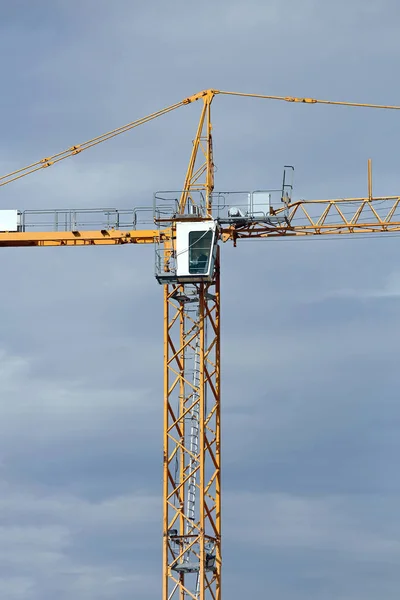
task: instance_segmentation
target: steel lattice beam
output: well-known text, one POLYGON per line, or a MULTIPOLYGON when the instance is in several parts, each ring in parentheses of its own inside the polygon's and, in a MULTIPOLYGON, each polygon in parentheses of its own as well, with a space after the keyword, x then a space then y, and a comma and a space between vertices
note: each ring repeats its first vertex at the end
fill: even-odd
POLYGON ((217 261, 216 276, 212 284, 164 285, 164 352, 164 472, 163 503, 164 507, 163 532, 163 600, 192 598, 198 600, 221 600, 221 498, 220 475, 220 306, 219 261, 217 261))

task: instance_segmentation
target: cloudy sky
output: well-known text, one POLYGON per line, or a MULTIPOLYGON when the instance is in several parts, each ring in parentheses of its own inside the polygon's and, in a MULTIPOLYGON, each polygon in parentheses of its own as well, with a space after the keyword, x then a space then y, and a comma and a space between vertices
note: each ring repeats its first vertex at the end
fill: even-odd
MULTIPOLYGON (((383 237, 353 240, 287 240, 240 243, 236 249, 223 246, 223 509, 224 595, 230 599, 274 597, 283 600, 397 600, 400 577, 398 350, 400 293, 399 239, 383 237)), ((118 600, 160 598, 161 576, 162 374, 162 290, 153 278, 153 249, 132 247, 117 248, 47 249, 1 249, 0 348, 0 597, 6 600, 118 600)), ((2 68, 0 170, 5 173, 173 103, 204 88, 400 105, 400 86, 398 82, 400 9, 396 0, 285 0, 133 2, 126 0, 1 0, 0 51, 2 68)), ((217 97, 213 106, 217 188, 233 190, 280 186, 283 164, 295 165, 295 197, 312 198, 365 195, 367 158, 373 158, 375 194, 400 194, 397 113, 217 97)), ((50 169, 1 189, 1 207, 23 209, 151 206, 153 191, 181 187, 200 106, 192 105, 50 169)))

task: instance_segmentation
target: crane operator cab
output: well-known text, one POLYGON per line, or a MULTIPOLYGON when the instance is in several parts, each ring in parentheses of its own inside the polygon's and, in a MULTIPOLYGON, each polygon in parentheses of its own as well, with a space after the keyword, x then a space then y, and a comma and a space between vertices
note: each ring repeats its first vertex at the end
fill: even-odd
POLYGON ((217 245, 217 223, 211 219, 207 221, 193 222, 178 222, 176 225, 176 273, 178 282, 189 282, 212 281, 213 276, 217 245))
POLYGON ((175 225, 175 247, 172 253, 165 247, 164 256, 160 256, 156 270, 156 277, 160 283, 188 283, 211 282, 213 278, 217 247, 219 227, 217 221, 211 220, 198 220, 178 221, 175 225))

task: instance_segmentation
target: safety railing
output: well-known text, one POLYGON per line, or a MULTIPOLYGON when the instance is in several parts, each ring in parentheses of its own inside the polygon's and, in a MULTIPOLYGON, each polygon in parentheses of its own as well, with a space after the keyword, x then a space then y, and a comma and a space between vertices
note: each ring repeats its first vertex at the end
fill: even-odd
POLYGON ((141 228, 145 226, 154 226, 153 211, 151 207, 139 207, 131 209, 99 208, 81 209, 26 210, 20 213, 20 231, 50 231, 113 230, 129 230, 141 228))

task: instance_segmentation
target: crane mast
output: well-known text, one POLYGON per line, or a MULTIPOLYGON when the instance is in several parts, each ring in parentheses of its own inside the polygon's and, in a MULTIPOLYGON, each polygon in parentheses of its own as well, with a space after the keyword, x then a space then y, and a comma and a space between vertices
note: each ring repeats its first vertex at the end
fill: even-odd
POLYGON ((220 452, 220 310, 219 265, 217 260, 214 282, 207 283, 164 286, 164 357, 164 489, 163 493, 164 511, 163 598, 221 598, 221 507, 220 452))
POLYGON ((388 106, 206 90, 151 115, 1 177, 0 186, 51 165, 180 107, 201 100, 203 104, 182 191, 155 193, 151 228, 138 228, 140 217, 148 208, 125 210, 110 209, 35 211, 0 210, 0 247, 67 246, 153 244, 155 249, 155 277, 164 289, 164 365, 163 520, 163 555, 162 600, 221 600, 221 463, 220 278, 220 242, 249 239, 389 233, 400 231, 400 196, 374 197, 372 193, 372 168, 368 162, 368 196, 327 200, 292 200, 292 166, 285 166, 282 187, 242 192, 215 192, 212 136, 211 105, 216 93, 311 104, 320 103, 400 110, 399 106, 388 106))
MULTIPOLYGON (((163 499, 164 508, 163 533, 163 599, 221 600, 221 491, 220 468, 220 308, 219 247, 208 281, 194 281, 195 275, 188 283, 172 284, 164 283, 164 473, 163 499)), ((214 183, 212 155, 211 112, 212 92, 202 96, 203 105, 187 173, 176 213, 168 223, 168 227, 213 221, 211 199, 214 183)), ((169 271, 171 255, 168 248, 159 264, 159 279, 162 284, 169 271)))

